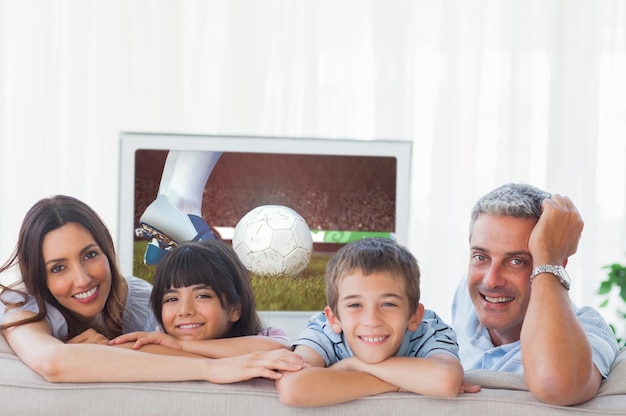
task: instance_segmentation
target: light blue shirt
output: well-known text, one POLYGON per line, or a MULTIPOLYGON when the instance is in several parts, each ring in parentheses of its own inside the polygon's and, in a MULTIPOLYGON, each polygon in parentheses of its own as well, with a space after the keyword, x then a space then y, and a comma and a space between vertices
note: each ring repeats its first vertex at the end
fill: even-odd
MULTIPOLYGON (((425 310, 422 322, 415 332, 406 331, 403 341, 395 356, 414 357, 427 357, 434 354, 443 353, 452 355, 458 359, 458 353, 459 349, 454 331, 437 316, 433 311, 425 310)), ((324 313, 317 313, 310 318, 306 329, 302 332, 293 345, 304 345, 313 349, 324 359, 327 368, 340 360, 354 356, 354 354, 346 341, 343 333, 338 334, 333 331, 324 313)))
MULTIPOLYGON (((154 331, 157 327, 157 322, 149 306, 149 302, 152 286, 147 282, 139 278, 130 276, 125 278, 128 284, 128 293, 125 306, 127 310, 123 313, 124 327, 124 332, 143 331, 154 331)), ((46 304, 46 308, 47 314, 45 318, 51 328, 52 334, 56 339, 66 339, 68 332, 67 322, 59 310, 50 304, 46 304)), ((8 315, 16 311, 21 310, 38 313, 39 309, 34 296, 28 296, 27 301, 22 305, 7 311, 5 305, 0 302, 0 323, 3 322, 8 315)), ((17 293, 8 291, 2 294, 2 298, 10 302, 18 301, 22 301, 22 296, 17 293)))
MULTIPOLYGON (((520 341, 502 345, 497 347, 492 344, 487 328, 480 323, 468 291, 467 278, 464 278, 457 288, 452 305, 452 325, 457 335, 460 351, 460 359, 465 370, 480 369, 509 372, 523 374, 522 355, 520 341)), ((605 379, 609 373, 610 368, 619 351, 618 345, 614 334, 609 326, 597 311, 589 307, 577 308, 572 302, 572 309, 576 315, 586 334, 592 349, 592 361, 605 379)))

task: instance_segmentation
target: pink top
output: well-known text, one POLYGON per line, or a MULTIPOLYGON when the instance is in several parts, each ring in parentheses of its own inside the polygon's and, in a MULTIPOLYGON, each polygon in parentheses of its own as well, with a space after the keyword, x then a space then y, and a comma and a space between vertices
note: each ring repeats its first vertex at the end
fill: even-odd
POLYGON ((286 333, 282 328, 278 327, 267 327, 257 334, 259 336, 265 336, 273 338, 286 343, 286 344, 290 344, 291 341, 286 333))

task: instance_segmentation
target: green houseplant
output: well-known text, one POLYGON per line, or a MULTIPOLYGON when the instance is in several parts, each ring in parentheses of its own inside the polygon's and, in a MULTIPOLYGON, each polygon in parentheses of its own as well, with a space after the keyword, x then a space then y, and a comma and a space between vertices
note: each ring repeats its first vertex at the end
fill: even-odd
MULTIPOLYGON (((601 282, 598 294, 603 296, 604 300, 601 302, 600 307, 606 307, 608 304, 614 287, 616 287, 619 293, 619 297, 622 299, 622 304, 626 304, 626 264, 615 263, 605 266, 602 268, 608 270, 606 280, 601 282)), ((617 315, 626 320, 626 312, 622 309, 617 308, 617 315)), ((618 336, 618 340, 620 347, 626 346, 626 339, 622 338, 618 336)), ((612 329, 617 335, 615 324, 610 323, 612 329)))

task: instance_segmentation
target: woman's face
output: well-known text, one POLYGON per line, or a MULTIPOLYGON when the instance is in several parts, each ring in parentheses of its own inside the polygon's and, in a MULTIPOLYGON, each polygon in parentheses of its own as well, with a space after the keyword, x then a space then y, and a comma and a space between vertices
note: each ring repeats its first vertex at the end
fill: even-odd
POLYGON ((47 285, 51 293, 61 305, 87 320, 98 316, 103 309, 111 289, 112 278, 109 260, 88 230, 78 223, 71 222, 46 234, 42 243, 42 250, 47 279, 47 285))

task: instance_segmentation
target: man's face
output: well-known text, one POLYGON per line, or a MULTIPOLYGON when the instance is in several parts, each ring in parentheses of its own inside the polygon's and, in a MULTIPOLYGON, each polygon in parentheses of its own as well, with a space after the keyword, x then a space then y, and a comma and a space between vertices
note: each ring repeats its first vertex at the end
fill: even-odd
POLYGON ((509 216, 498 216, 481 214, 474 224, 470 239, 470 257, 468 277, 468 289, 480 322, 488 328, 493 344, 497 346, 519 340, 522 324, 530 298, 530 276, 533 266, 532 258, 528 250, 529 237, 537 221, 533 218, 517 218, 509 216))

